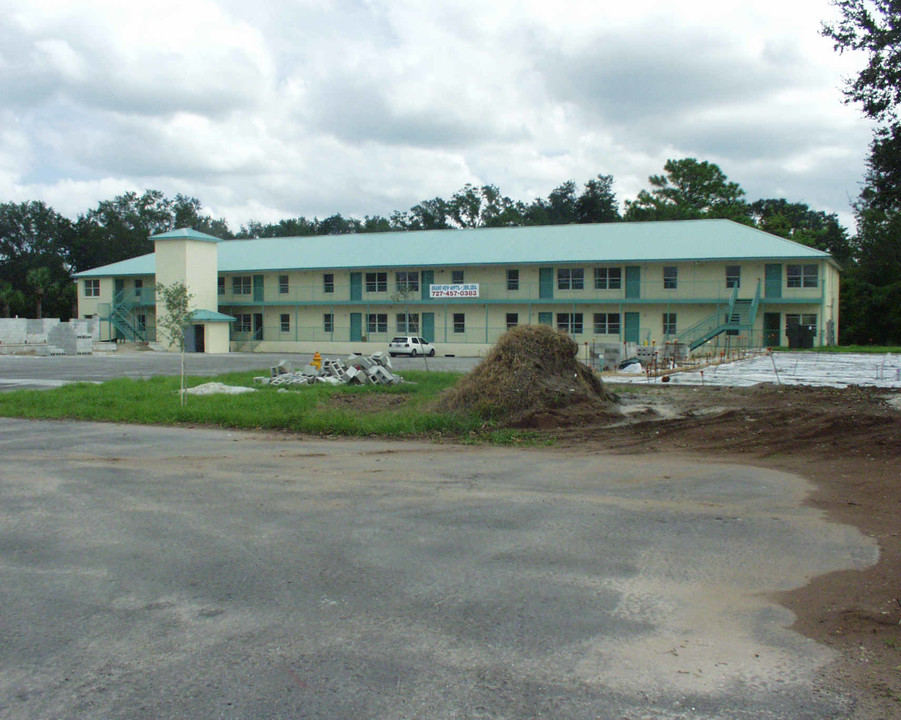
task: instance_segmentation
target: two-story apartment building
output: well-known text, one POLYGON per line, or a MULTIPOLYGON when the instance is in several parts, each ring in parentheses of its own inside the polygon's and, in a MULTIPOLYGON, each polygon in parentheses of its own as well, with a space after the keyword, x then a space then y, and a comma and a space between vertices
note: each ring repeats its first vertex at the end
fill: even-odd
POLYGON ((156 297, 153 290, 158 277, 184 277, 191 291, 205 300, 197 316, 196 347, 204 346, 204 323, 231 320, 230 349, 275 352, 367 352, 382 348, 394 334, 418 334, 436 343, 440 354, 476 355, 488 349, 503 332, 514 325, 544 323, 565 331, 578 341, 662 343, 679 340, 695 348, 727 340, 753 346, 784 345, 794 327, 805 326, 817 345, 835 343, 838 321, 839 268, 832 258, 824 252, 726 220, 471 229, 222 241, 193 231, 175 231, 155 237, 157 252, 78 274, 79 316, 99 315, 106 337, 155 340, 156 297), (172 274, 169 257, 178 257, 183 269, 172 274), (206 274, 191 271, 198 263, 210 270, 206 274), (172 250, 179 243, 187 244, 187 253, 172 250), (212 295, 212 263, 215 267, 215 301, 212 295))

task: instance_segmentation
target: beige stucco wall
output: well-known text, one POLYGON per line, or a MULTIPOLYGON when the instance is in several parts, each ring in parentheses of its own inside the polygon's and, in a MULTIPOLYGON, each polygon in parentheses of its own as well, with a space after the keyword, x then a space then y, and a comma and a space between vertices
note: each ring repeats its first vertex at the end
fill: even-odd
MULTIPOLYGON (((189 304, 190 309, 216 310, 218 304, 217 289, 217 243, 180 238, 155 240, 156 268, 156 283, 167 286, 180 282, 185 284, 189 292, 193 297, 189 304)), ((157 343, 171 350, 176 349, 176 345, 167 335, 163 327, 157 323, 157 343)), ((161 320, 165 317, 165 307, 158 301, 156 311, 156 317, 161 320)))
POLYGON ((214 323, 205 323, 205 353, 228 353, 230 348, 229 345, 229 323, 223 322, 218 322, 214 323))

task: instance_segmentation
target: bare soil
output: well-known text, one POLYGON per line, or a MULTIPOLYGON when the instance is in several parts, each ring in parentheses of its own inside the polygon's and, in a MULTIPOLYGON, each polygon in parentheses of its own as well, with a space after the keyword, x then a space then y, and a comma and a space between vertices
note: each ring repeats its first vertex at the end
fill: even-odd
POLYGON ((650 453, 680 452, 788 471, 810 479, 817 487, 807 502, 838 522, 854 525, 879 543, 880 562, 864 571, 842 571, 819 577, 801 588, 775 598, 796 614, 795 630, 839 650, 841 659, 825 670, 821 682, 827 687, 842 688, 858 699, 853 718, 860 720, 886 720, 901 717, 901 393, 875 389, 757 386, 749 389, 655 386, 623 388, 620 399, 628 421, 612 425, 608 416, 592 421, 582 406, 546 413, 532 424, 554 437, 562 450, 650 453))

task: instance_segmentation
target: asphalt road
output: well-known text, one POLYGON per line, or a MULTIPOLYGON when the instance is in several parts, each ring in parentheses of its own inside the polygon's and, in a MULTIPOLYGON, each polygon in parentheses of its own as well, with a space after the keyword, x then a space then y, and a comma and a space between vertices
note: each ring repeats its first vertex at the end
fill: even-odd
MULTIPOLYGON (((178 375, 180 371, 180 354, 174 353, 143 351, 104 353, 91 356, 55 356, 47 357, 0 355, 0 392, 19 389, 36 389, 57 387, 66 382, 99 382, 119 377, 144 378, 160 375, 178 375)), ((313 356, 309 354, 297 354, 232 353, 228 354, 186 354, 186 370, 189 375, 210 376, 232 371, 257 370, 267 374, 269 368, 282 360, 289 360, 297 367, 308 364, 313 356)), ((396 370, 425 369, 441 370, 468 371, 478 362, 479 358, 448 357, 422 358, 397 357, 391 360, 396 370)))
POLYGON ((800 504, 808 487, 801 478, 760 469, 666 457, 629 457, 411 443, 311 440, 236 432, 0 419, 0 718, 105 718, 621 718, 822 719, 849 717, 851 699, 812 684, 817 669, 832 658, 831 651, 789 630, 791 616, 766 594, 795 586, 814 574, 872 563, 877 551, 874 542, 800 504))

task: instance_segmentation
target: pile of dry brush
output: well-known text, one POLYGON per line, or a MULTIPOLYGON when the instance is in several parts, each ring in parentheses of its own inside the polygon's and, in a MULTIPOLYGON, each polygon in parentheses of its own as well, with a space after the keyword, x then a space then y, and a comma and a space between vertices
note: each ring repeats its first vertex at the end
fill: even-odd
POLYGON ((578 345, 569 337, 547 326, 518 326, 504 334, 483 361, 466 377, 439 399, 438 409, 444 411, 473 412, 506 425, 528 426, 532 418, 543 413, 578 406, 584 410, 587 406, 600 412, 610 412, 614 401, 605 391, 599 378, 587 367, 577 360, 578 345))

